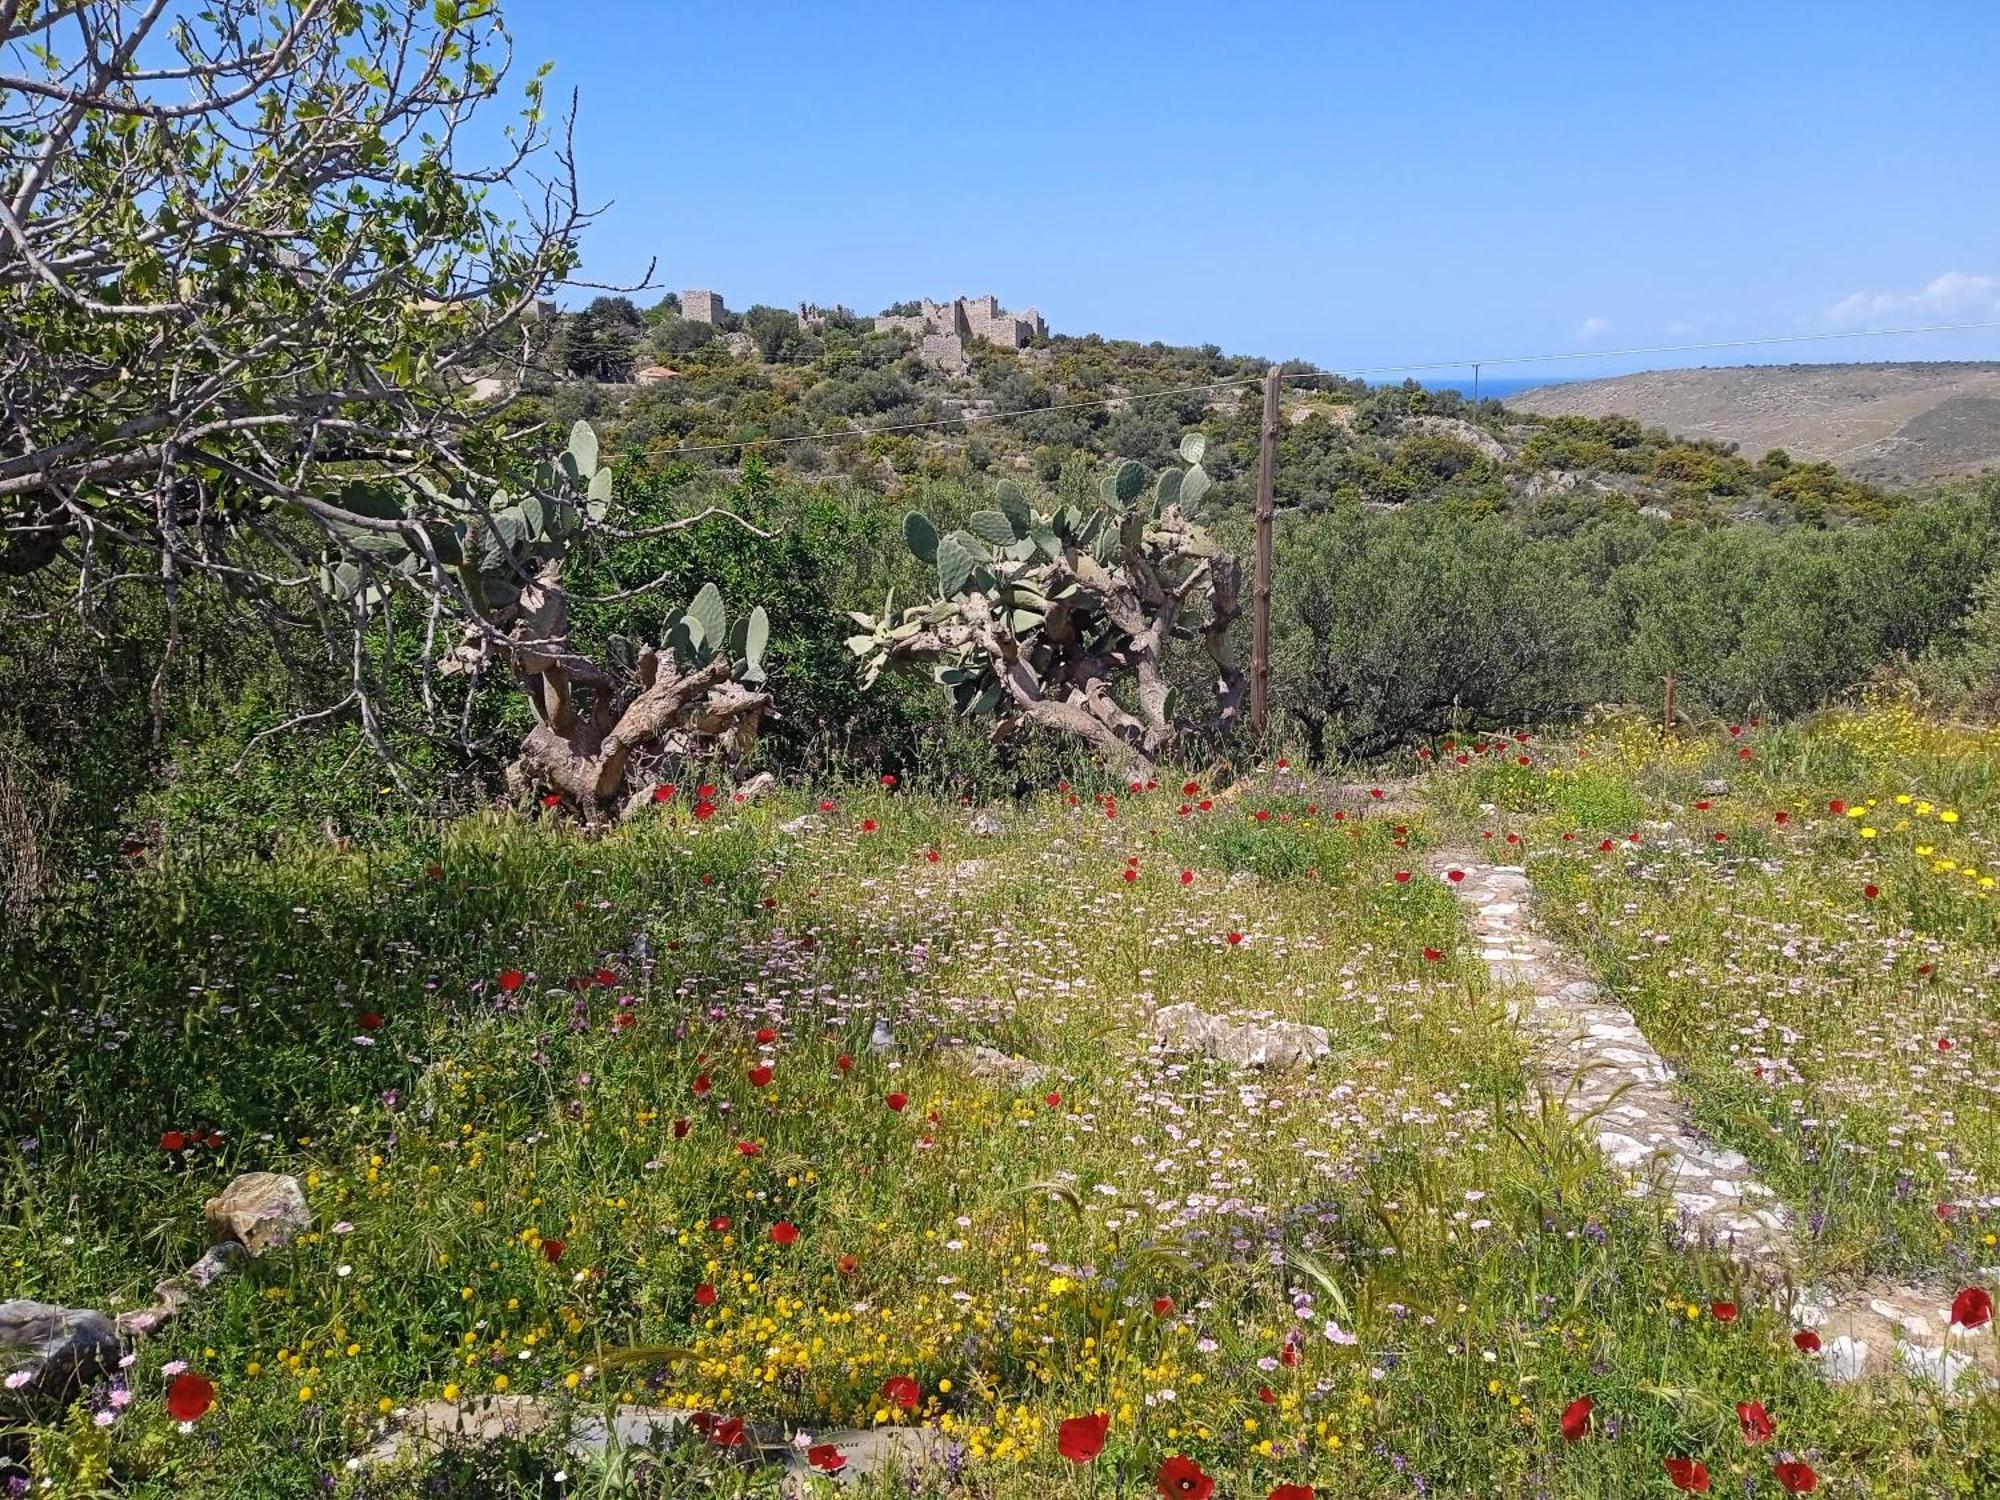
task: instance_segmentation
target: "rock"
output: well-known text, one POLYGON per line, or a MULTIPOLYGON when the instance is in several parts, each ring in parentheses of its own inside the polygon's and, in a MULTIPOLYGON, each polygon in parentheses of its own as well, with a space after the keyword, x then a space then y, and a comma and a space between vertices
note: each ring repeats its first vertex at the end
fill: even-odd
POLYGON ((298 1180, 290 1175, 256 1172, 241 1175, 205 1204, 204 1213, 213 1240, 238 1242, 251 1257, 288 1245, 293 1236, 311 1225, 311 1214, 298 1180))
POLYGON ((1730 784, 1726 779, 1720 778, 1705 779, 1701 784, 1701 790, 1704 795, 1710 797, 1720 797, 1730 795, 1730 784))
POLYGON ((778 831, 783 836, 795 838, 813 836, 824 832, 827 826, 823 818, 813 814, 806 814, 788 821, 780 826, 778 831))
POLYGON ((1324 1027, 1286 1021, 1235 1022, 1203 1012, 1190 1002, 1163 1008, 1152 1017, 1152 1031, 1171 1048, 1200 1052, 1239 1067, 1306 1066, 1330 1053, 1329 1034, 1324 1027))
POLYGON ((60 1407, 82 1388, 115 1372, 122 1353, 113 1321, 100 1312, 26 1300, 0 1302, 0 1370, 8 1379, 0 1385, 0 1412, 46 1411, 60 1407))
POLYGON ((985 837, 998 837, 1005 833, 1005 824, 996 814, 989 810, 983 809, 974 814, 969 824, 969 831, 976 836, 985 837))
POLYGON ((971 1049, 967 1059, 967 1070, 978 1078, 1002 1082, 1021 1088, 1036 1087, 1048 1077, 1049 1069, 1038 1063, 987 1046, 981 1045, 971 1049))
POLYGON ((756 774, 737 788, 736 793, 738 800, 745 802, 754 802, 769 796, 777 790, 778 784, 775 775, 767 770, 756 774))
MULTIPOLYGON (((395 1422, 367 1452, 350 1461, 349 1468, 357 1471, 397 1462, 429 1458, 449 1447, 473 1446, 560 1432, 566 1451, 580 1459, 600 1458, 612 1449, 656 1450, 673 1443, 691 1420, 692 1413, 620 1404, 607 1415, 601 1407, 542 1395, 492 1395, 459 1402, 430 1401, 398 1413, 395 1422)), ((832 1445, 846 1461, 831 1477, 810 1465, 806 1450, 781 1431, 745 1425, 743 1445, 731 1451, 745 1463, 781 1466, 787 1470, 786 1495, 814 1494, 804 1481, 813 1475, 845 1487, 892 1469, 905 1473, 952 1462, 952 1442, 935 1428, 843 1429, 814 1436, 812 1446, 832 1445)))

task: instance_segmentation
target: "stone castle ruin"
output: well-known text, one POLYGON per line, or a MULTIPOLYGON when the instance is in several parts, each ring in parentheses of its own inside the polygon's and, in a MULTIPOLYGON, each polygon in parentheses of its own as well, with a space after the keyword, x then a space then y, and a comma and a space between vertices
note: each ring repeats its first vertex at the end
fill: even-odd
POLYGON ((970 367, 965 345, 971 340, 979 338, 1005 349, 1019 349, 1047 333, 1047 324, 1033 307, 1017 312, 1001 308, 995 296, 987 295, 974 298, 959 297, 946 304, 923 299, 919 314, 907 316, 879 316, 873 320, 876 331, 902 330, 918 338, 920 356, 932 367, 949 372, 961 372, 970 367))
POLYGON ((720 323, 726 315, 722 295, 708 290, 685 290, 680 295, 680 315, 684 320, 714 324, 720 323))
MULTIPOLYGON (((918 341, 920 357, 932 368, 948 373, 962 373, 970 368, 969 343, 977 338, 1004 349, 1018 350, 1047 335, 1047 324, 1034 307, 1014 312, 1001 307, 996 296, 958 297, 944 304, 924 298, 916 315, 875 317, 872 322, 876 331, 906 331, 918 341)), ((721 293, 696 289, 680 292, 680 316, 687 321, 721 324, 728 315, 721 293)), ((802 300, 795 311, 802 327, 814 333, 823 330, 830 318, 853 318, 851 310, 839 304, 829 310, 802 300)), ((747 336, 739 334, 730 337, 748 346, 747 336)))

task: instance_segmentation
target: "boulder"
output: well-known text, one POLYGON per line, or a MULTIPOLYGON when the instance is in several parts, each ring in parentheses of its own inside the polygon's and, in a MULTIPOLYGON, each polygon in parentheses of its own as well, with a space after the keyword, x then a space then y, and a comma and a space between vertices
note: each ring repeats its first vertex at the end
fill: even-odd
POLYGON ((1005 833, 1005 824, 1001 818, 990 810, 982 809, 974 814, 969 824, 969 831, 976 836, 985 837, 998 837, 1005 833))
POLYGON ((297 1233, 311 1226, 311 1214, 298 1179, 289 1175, 254 1171, 235 1178, 221 1193, 205 1202, 204 1213, 212 1240, 237 1242, 252 1257, 286 1246, 297 1233))
POLYGON ((779 827, 778 832, 783 836, 793 838, 810 837, 825 832, 827 825, 824 819, 814 814, 805 814, 787 821, 779 827))
POLYGON ((1280 1067, 1307 1066, 1330 1053, 1329 1034, 1324 1027, 1288 1021, 1235 1021, 1205 1013, 1191 1003, 1181 1003, 1160 1009, 1151 1020, 1152 1031, 1169 1049, 1198 1052, 1239 1067, 1280 1067))
POLYGON ((779 784, 774 774, 768 771, 758 773, 740 785, 736 790, 736 797, 745 802, 754 802, 769 796, 777 790, 779 784))
POLYGON ((1016 1088, 1035 1088, 1049 1076, 1049 1070, 1041 1064, 983 1045, 973 1047, 967 1057, 967 1069, 974 1077, 1003 1083, 1016 1088))
POLYGON ((59 1408, 83 1388, 116 1372, 122 1349, 112 1320, 102 1313, 29 1300, 0 1301, 0 1402, 0 1413, 48 1412, 59 1408))

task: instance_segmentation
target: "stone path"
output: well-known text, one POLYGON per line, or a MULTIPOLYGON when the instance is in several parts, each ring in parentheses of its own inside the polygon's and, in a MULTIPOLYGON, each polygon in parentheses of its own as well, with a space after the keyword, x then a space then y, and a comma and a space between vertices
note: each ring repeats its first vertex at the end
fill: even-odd
POLYGON ((1491 978, 1515 993, 1508 1010, 1532 1038, 1542 1084, 1610 1160, 1630 1174, 1635 1196, 1667 1195, 1688 1238, 1733 1256, 1774 1296, 1788 1301, 1794 1323, 1820 1334, 1820 1365, 1830 1379, 1852 1379, 1897 1365, 1950 1390, 1971 1367, 2000 1379, 2000 1353, 1991 1326, 1970 1332, 1948 1326, 1951 1289, 1872 1284, 1837 1292, 1824 1288, 1794 1289, 1791 1273, 1797 1259, 1789 1212, 1741 1153, 1713 1142, 1701 1131, 1674 1085, 1672 1071, 1625 1008, 1536 929, 1529 910, 1530 884, 1524 868, 1488 863, 1466 850, 1447 850, 1432 857, 1429 868, 1458 897, 1491 978))

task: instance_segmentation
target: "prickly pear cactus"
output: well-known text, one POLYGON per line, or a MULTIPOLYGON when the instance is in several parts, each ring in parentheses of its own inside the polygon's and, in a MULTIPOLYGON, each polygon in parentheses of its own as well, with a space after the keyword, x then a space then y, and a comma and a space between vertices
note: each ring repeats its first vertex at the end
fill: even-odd
POLYGON ((477 499, 448 495, 420 481, 424 497, 416 504, 386 484, 357 484, 341 497, 346 512, 394 527, 334 526, 337 551, 325 564, 321 580, 335 597, 371 611, 403 584, 447 575, 466 619, 463 637, 441 663, 445 673, 479 672, 492 659, 503 661, 522 684, 538 720, 509 776, 523 794, 548 790, 593 818, 620 804, 631 781, 671 755, 747 752, 770 698, 761 690, 770 623, 761 605, 733 622, 713 582, 695 594, 658 648, 613 636, 600 663, 572 646, 562 572, 570 549, 588 528, 606 522, 613 498, 613 471, 599 463, 599 441, 589 424, 578 421, 556 461, 540 465, 520 494, 502 490, 477 499))
POLYGON ((1225 733, 1234 725, 1244 682, 1229 650, 1228 629, 1240 613, 1240 560, 1220 550, 1197 517, 1213 482, 1202 465, 1206 440, 1191 433, 1180 444, 1184 467, 1168 467, 1149 477, 1144 466, 1127 459, 1104 475, 1097 506, 1040 506, 1016 482, 1004 479, 963 528, 941 533, 931 518, 913 511, 903 529, 911 554, 934 571, 935 592, 922 603, 851 615, 861 631, 847 640, 867 687, 887 671, 926 672, 947 692, 958 715, 990 717, 999 738, 1026 720, 1078 734, 1112 758, 1148 762, 1191 733, 1225 733), (1216 667, 1214 710, 1196 722, 1174 714, 1164 669, 1170 641, 1200 636, 1216 667), (1121 707, 1119 686, 1137 709, 1121 707))

